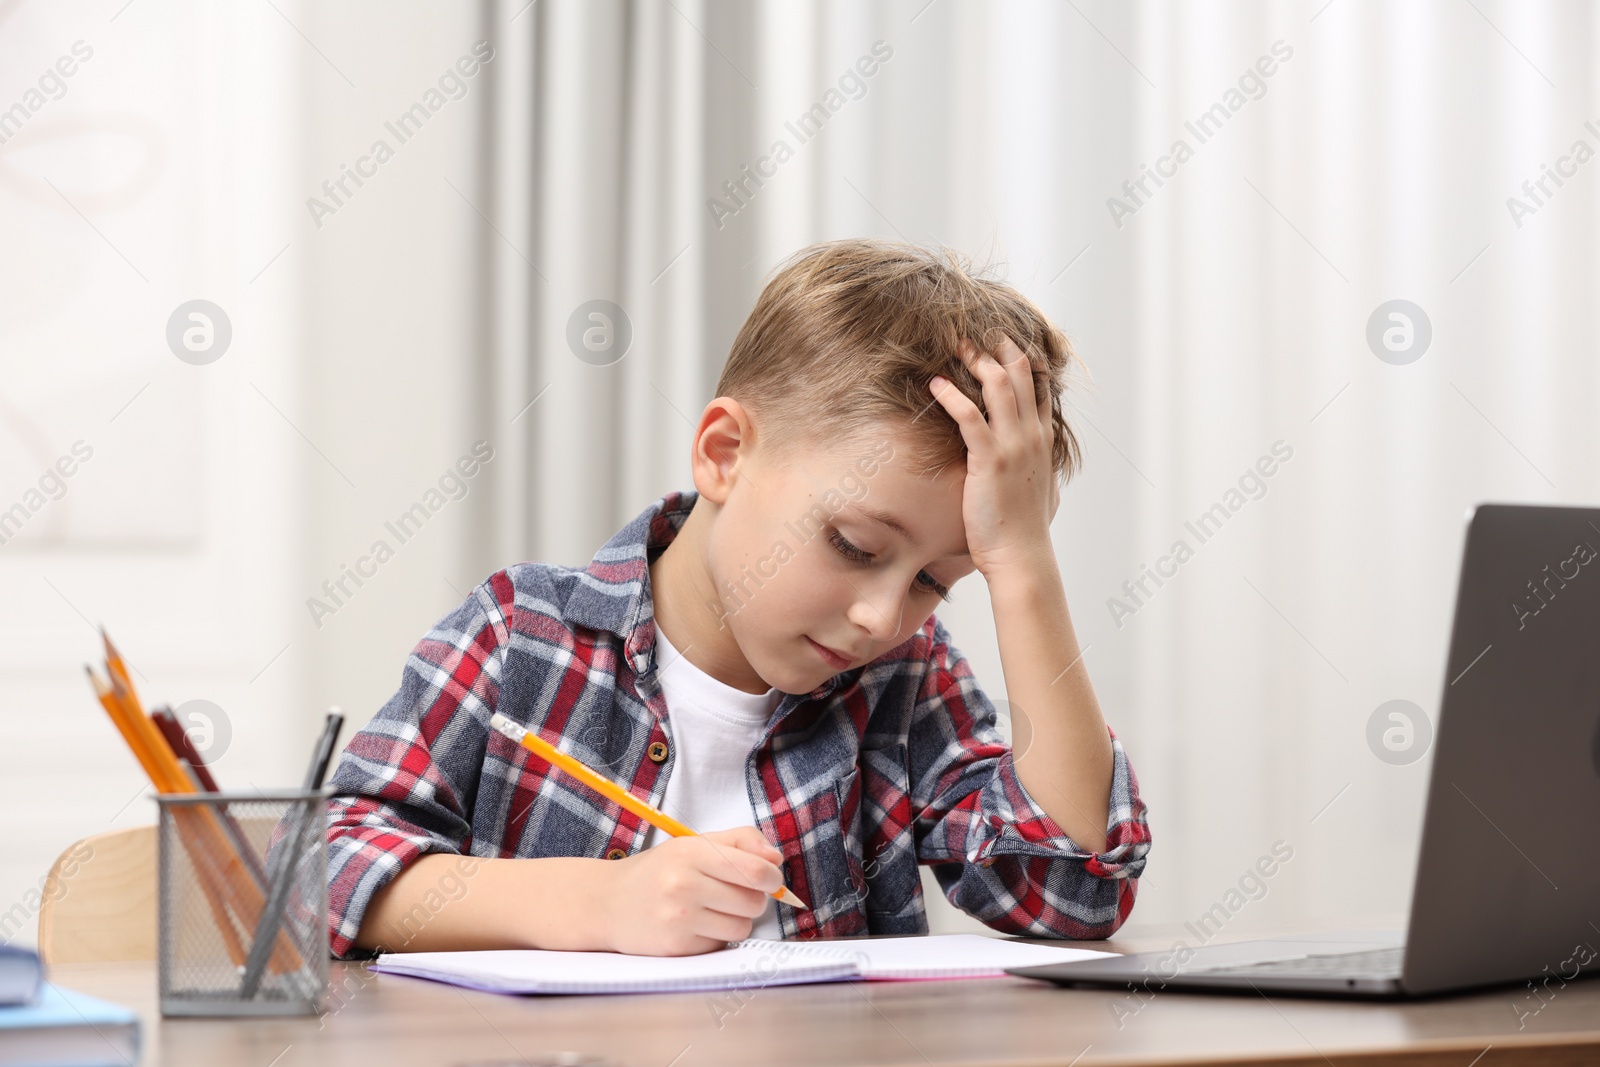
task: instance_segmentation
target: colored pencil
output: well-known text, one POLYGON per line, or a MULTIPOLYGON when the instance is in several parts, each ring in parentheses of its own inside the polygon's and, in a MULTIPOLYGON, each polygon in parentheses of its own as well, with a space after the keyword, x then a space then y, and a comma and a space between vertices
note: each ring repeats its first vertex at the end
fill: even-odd
MULTIPOLYGON (((170 707, 162 706, 151 710, 150 715, 187 774, 191 774, 196 791, 221 792, 219 786, 170 707)), ((264 886, 268 880, 255 850, 250 846, 246 835, 231 812, 224 807, 219 811, 222 826, 239 855, 245 860, 257 882, 264 886)))

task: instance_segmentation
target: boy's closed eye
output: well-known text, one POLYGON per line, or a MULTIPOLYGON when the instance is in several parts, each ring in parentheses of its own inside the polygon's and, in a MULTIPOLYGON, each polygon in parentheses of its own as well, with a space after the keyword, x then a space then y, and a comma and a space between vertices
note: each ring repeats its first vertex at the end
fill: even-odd
MULTIPOLYGON (((852 562, 870 567, 875 558, 873 554, 858 547, 846 539, 838 529, 830 528, 829 542, 839 554, 852 562)), ((916 577, 916 586, 919 591, 938 595, 944 602, 951 602, 953 598, 949 588, 935 579, 925 571, 919 571, 916 577)))

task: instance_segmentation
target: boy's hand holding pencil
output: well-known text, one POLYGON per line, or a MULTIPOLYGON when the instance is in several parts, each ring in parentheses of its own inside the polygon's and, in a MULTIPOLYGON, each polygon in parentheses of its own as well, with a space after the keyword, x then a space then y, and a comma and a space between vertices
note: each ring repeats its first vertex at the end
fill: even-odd
POLYGON ((715 950, 749 937, 754 920, 768 907, 769 895, 783 888, 779 853, 754 826, 670 839, 635 855, 608 864, 612 877, 601 882, 610 892, 596 903, 604 915, 610 949, 623 953, 661 956, 694 954, 715 950))
POLYGON ((490 727, 672 837, 660 845, 614 863, 614 877, 602 880, 605 899, 599 902, 605 941, 610 950, 641 955, 682 955, 709 951, 749 937, 753 920, 764 912, 769 896, 794 908, 808 907, 784 885, 780 866, 782 856, 755 827, 739 827, 702 835, 638 798, 622 787, 498 712, 491 717, 490 727))

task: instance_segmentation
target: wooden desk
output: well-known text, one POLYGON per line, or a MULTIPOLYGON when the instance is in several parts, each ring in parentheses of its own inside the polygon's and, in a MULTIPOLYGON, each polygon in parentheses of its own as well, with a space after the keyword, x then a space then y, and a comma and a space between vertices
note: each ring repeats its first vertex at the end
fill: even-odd
MULTIPOLYGON (((1600 980, 1578 981, 1561 990, 1519 1032, 1512 1004, 1528 993, 1524 987, 1411 1004, 1364 1004, 1296 999, 1160 993, 1135 1014, 1126 1014, 1131 1001, 1110 992, 1061 989, 1025 979, 816 985, 764 989, 745 993, 523 998, 463 991, 447 985, 369 972, 360 965, 335 963, 329 1014, 320 1019, 163 1020, 158 1014, 154 964, 59 965, 50 972, 54 982, 136 1008, 145 1022, 143 1067, 313 1067, 466 1067, 475 1063, 593 1064, 597 1067, 866 1067, 944 1067, 948 1065, 1117 1065, 1242 1063, 1304 1067, 1404 1064, 1432 1067, 1499 1067, 1506 1064, 1600 1065, 1600 980), (560 1058, 565 1051, 599 1059, 560 1058), (723 1005, 720 1029, 712 1001, 723 1005)), ((1128 951, 1168 948, 1179 929, 1130 925, 1115 940, 1082 945, 1128 951)))

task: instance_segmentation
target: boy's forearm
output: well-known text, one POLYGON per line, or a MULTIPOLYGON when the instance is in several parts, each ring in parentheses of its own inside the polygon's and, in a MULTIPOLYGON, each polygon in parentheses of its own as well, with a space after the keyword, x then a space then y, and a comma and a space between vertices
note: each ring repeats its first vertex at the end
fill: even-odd
POLYGON ((359 948, 387 951, 423 951, 525 948, 607 950, 601 903, 610 861, 590 858, 484 859, 432 853, 419 858, 373 896, 364 913, 355 943, 359 948))
POLYGON ((1025 716, 1032 731, 1032 742, 1016 761, 1017 773, 1031 796, 1082 849, 1098 853, 1105 849, 1114 753, 1107 728, 1086 670, 1070 617, 1060 573, 1052 552, 1028 565, 988 579, 1008 697, 1013 709, 1012 723, 1025 716))

